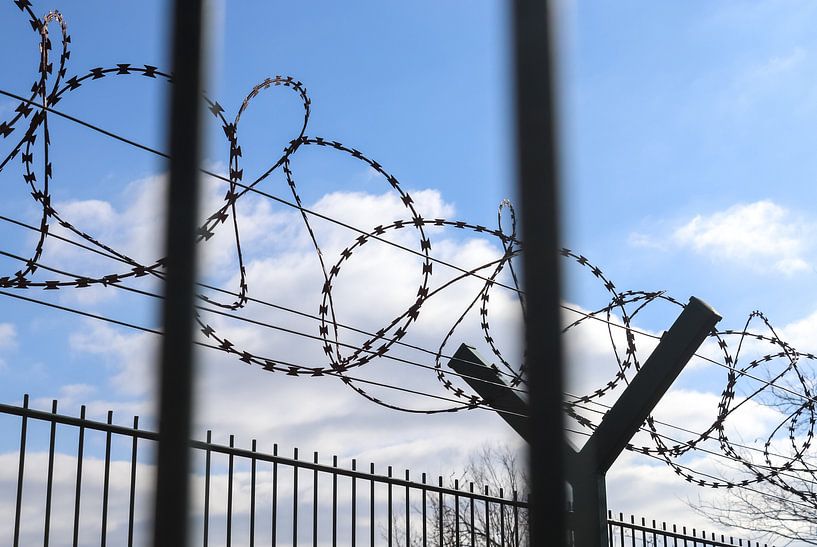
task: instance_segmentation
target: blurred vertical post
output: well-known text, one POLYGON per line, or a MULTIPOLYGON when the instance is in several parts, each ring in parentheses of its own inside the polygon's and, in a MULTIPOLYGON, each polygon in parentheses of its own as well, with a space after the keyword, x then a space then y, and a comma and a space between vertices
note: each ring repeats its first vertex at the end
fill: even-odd
POLYGON ((202 71, 203 0, 175 0, 172 33, 172 58, 173 74, 169 126, 169 182, 167 195, 165 296, 162 316, 164 333, 161 352, 158 461, 154 523, 154 546, 181 547, 187 545, 189 466, 188 441, 190 437, 192 406, 194 285, 196 273, 196 233, 198 218, 198 173, 201 142, 200 131, 200 110, 202 71))
POLYGON ((562 410, 562 353, 560 331, 560 288, 558 254, 557 134, 554 75, 552 56, 553 33, 550 24, 550 2, 546 0, 514 0, 512 18, 515 62, 517 151, 517 169, 522 218, 522 239, 524 243, 524 288, 528 311, 525 339, 530 391, 531 434, 530 453, 530 524, 531 546, 565 545, 567 541, 565 522, 566 506, 563 447, 564 437, 562 410))

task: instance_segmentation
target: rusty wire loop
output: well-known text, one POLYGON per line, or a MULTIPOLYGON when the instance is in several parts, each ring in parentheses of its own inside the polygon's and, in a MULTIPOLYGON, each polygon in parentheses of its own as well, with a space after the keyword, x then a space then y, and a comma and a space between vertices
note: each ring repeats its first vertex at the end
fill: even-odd
MULTIPOLYGON (((229 148, 229 176, 221 177, 229 186, 220 206, 205 219, 198 230, 199 244, 206 244, 219 229, 231 229, 237 258, 238 285, 231 290, 211 286, 211 294, 199 294, 200 300, 212 308, 200 307, 195 319, 205 339, 202 344, 267 371, 294 375, 337 377, 362 396, 384 407, 415 413, 451 412, 488 406, 484 400, 465 389, 445 366, 456 340, 456 332, 469 314, 479 314, 481 332, 497 371, 515 390, 525 389, 525 366, 505 356, 491 328, 491 293, 500 289, 516 298, 524 318, 526 301, 513 264, 524 248, 517 234, 515 211, 507 199, 500 204, 495 229, 459 220, 424 217, 409 193, 386 168, 357 149, 334 140, 306 135, 313 106, 303 83, 287 75, 265 79, 251 89, 231 120, 222 104, 205 97, 211 116, 221 126, 229 148), (308 336, 321 342, 325 363, 306 365, 251 352, 233 342, 208 323, 207 315, 230 314, 253 302, 277 306, 250 295, 236 205, 251 191, 298 210, 321 269, 320 303, 316 314, 287 310, 315 320, 318 331, 308 336), (406 209, 406 218, 363 230, 352 226, 355 239, 332 260, 321 249, 312 220, 316 214, 303 205, 291 159, 307 147, 331 149, 361 162, 386 181, 406 209), (390 355, 395 347, 414 347, 403 340, 429 300, 465 278, 481 283, 434 350, 420 349, 434 355, 430 368, 449 396, 436 398, 450 404, 437 408, 411 408, 381 399, 362 386, 379 383, 348 376, 348 372, 390 355), (374 332, 352 328, 340 321, 333 290, 342 270, 370 240, 388 243, 420 257, 419 281, 413 303, 374 332), (255 98, 273 89, 286 89, 299 97, 304 117, 283 151, 260 176, 245 183, 239 132, 240 120, 255 98), (456 229, 489 238, 501 248, 496 259, 468 270, 433 257, 431 228, 456 229), (258 189, 275 172, 283 173, 292 202, 258 189), (408 229, 416 235, 416 246, 410 249, 386 240, 385 235, 408 229), (433 286, 435 265, 455 270, 455 277, 433 286), (343 341, 342 329, 351 329, 367 338, 355 345, 343 341)), ((815 421, 812 372, 805 364, 817 359, 813 354, 800 352, 779 338, 766 316, 755 310, 742 329, 711 333, 711 346, 717 346, 718 358, 706 357, 726 370, 725 384, 712 423, 686 440, 677 442, 660 431, 661 422, 649 417, 645 425, 654 445, 628 448, 663 460, 687 481, 711 488, 745 487, 764 481, 817 508, 817 495, 802 485, 817 482, 816 470, 809 455, 815 421), (739 408, 758 403, 775 408, 783 417, 764 442, 761 458, 728 437, 726 425, 739 408), (718 445, 721 454, 746 471, 744 479, 714 478, 710 473, 691 469, 683 457, 694 452, 709 440, 718 445), (749 344, 771 345, 772 351, 738 365, 749 344), (763 375, 759 387, 748 380, 763 375)), ((11 151, 0 159, 0 172, 16 157, 22 163, 23 181, 40 209, 38 236, 27 259, 4 252, 5 256, 22 260, 23 268, 0 278, 0 289, 80 289, 92 286, 126 287, 131 280, 148 276, 163 279, 165 258, 143 264, 74 224, 51 201, 54 176, 50 156, 49 115, 62 98, 102 79, 138 77, 173 83, 173 76, 152 65, 119 64, 109 67, 97 67, 76 76, 66 77, 71 41, 64 18, 56 10, 37 18, 28 0, 13 0, 40 40, 40 56, 37 77, 28 95, 2 94, 20 99, 10 118, 0 121, 0 143, 11 142, 11 151), (49 231, 53 221, 82 240, 81 247, 125 264, 127 268, 102 276, 88 276, 49 268, 41 262, 49 237, 64 238, 49 231), (50 29, 59 26, 59 48, 55 63, 50 29), (42 270, 57 275, 54 279, 39 279, 42 270)), ((579 318, 563 327, 567 334, 593 320, 605 323, 616 372, 597 387, 563 403, 569 417, 590 432, 601 418, 582 412, 629 381, 642 365, 633 322, 644 310, 661 303, 683 308, 682 303, 661 291, 619 291, 611 280, 582 254, 563 248, 560 255, 592 276, 608 295, 607 303, 594 311, 578 311, 579 318)), ((122 138, 117 138, 155 154, 163 153, 122 138)))

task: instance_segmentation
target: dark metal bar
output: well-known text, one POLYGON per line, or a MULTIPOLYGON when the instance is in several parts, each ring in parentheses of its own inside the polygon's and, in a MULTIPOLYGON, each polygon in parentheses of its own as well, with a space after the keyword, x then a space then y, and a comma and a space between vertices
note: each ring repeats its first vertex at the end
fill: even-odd
MULTIPOLYGON (((504 503, 499 504, 500 529, 500 546, 503 547, 505 546, 505 513, 506 507, 504 503)), ((504 492, 502 488, 499 488, 499 497, 504 499, 504 492)))
MULTIPOLYGON (((351 482, 351 546, 356 547, 356 506, 357 504, 356 477, 352 476, 351 482)), ((356 470, 356 459, 352 459, 351 466, 352 470, 356 470)))
MULTIPOLYGON (((132 441, 131 465, 130 474, 129 510, 128 527, 128 547, 132 547, 133 545, 135 506, 136 476, 136 472, 138 448, 138 438, 134 434, 132 441)), ((133 423, 133 427, 134 431, 138 429, 139 420, 139 416, 134 416, 133 423)))
MULTIPOLYGON (((49 543, 51 510, 53 485, 54 451, 55 453, 56 422, 52 421, 50 431, 49 453, 47 475, 46 499, 44 529, 44 547, 48 547, 49 543)), ((52 414, 57 415, 57 400, 52 400, 52 414)))
MULTIPOLYGON (((84 447, 84 437, 85 429, 84 425, 80 425, 79 428, 77 454, 77 464, 74 509, 73 538, 73 547, 78 547, 79 524, 80 518, 82 470, 84 447)), ((80 420, 85 420, 86 408, 83 404, 80 409, 80 420)))
MULTIPOLYGON (((251 458, 251 483, 250 506, 250 532, 249 543, 250 547, 254 547, 255 543, 255 517, 256 495, 256 458, 251 458)), ((251 448, 252 452, 256 452, 256 439, 252 440, 251 448)))
MULTIPOLYGON (((313 526, 312 537, 313 547, 317 547, 318 543, 318 473, 317 469, 313 469, 313 495, 312 499, 313 503, 313 509, 312 522, 313 526)), ((314 453, 314 463, 317 464, 320 456, 316 450, 314 453)))
POLYGON ((438 485, 440 489, 438 491, 438 521, 439 541, 439 545, 442 546, 444 545, 444 507, 443 489, 442 491, 443 484, 443 480, 442 476, 438 476, 438 485))
MULTIPOLYGON (((19 456, 18 474, 16 500, 15 519, 13 542, 13 547, 19 547, 19 538, 21 515, 22 499, 24 475, 27 428, 27 416, 23 414, 21 425, 21 430, 19 456)), ((28 409, 29 399, 29 395, 25 394, 23 398, 23 409, 28 409)))
MULTIPOLYGON (((387 528, 388 546, 391 547, 392 545, 393 526, 392 513, 393 498, 392 485, 391 480, 387 484, 387 516, 387 528)), ((392 477, 392 466, 388 466, 387 476, 391 479, 392 477)))
MULTIPOLYGON (((292 530, 293 538, 292 543, 293 547, 297 547, 298 541, 297 542, 298 534, 297 526, 298 518, 298 466, 294 464, 293 469, 293 532, 292 530)), ((293 458, 296 462, 298 459, 298 448, 295 448, 293 458)))
MULTIPOLYGON (((110 473, 111 445, 111 439, 112 435, 110 431, 106 433, 106 443, 103 488, 102 517, 101 532, 101 547, 105 547, 107 543, 107 525, 110 473)), ((107 423, 111 425, 112 419, 113 411, 109 410, 107 416, 107 423)))
POLYGON ((469 492, 473 495, 469 497, 470 521, 470 546, 473 547, 475 546, 475 513, 473 493, 474 493, 474 486, 473 482, 469 482, 469 492))
POLYGON ((174 9, 172 66, 174 74, 171 95, 169 131, 169 177, 165 247, 166 251, 165 300, 162 312, 163 331, 161 357, 159 414, 159 437, 155 499, 154 542, 155 547, 175 547, 187 545, 187 532, 190 464, 188 450, 192 409, 193 323, 195 290, 196 238, 198 207, 198 173, 201 138, 200 123, 200 94, 202 78, 202 41, 203 17, 202 0, 176 0, 174 9))
MULTIPOLYGON (((485 528, 486 542, 490 543, 491 539, 490 520, 489 501, 485 500, 485 528)), ((486 484, 484 488, 485 492, 486 497, 489 492, 489 488, 486 484)))
MULTIPOLYGON (((272 526, 271 535, 271 546, 276 547, 277 543, 277 501, 278 485, 278 462, 274 460, 272 470, 272 512, 271 517, 272 521, 271 526, 272 526)), ((278 447, 277 443, 273 445, 273 455, 277 457, 278 451, 278 447)))
POLYGON ((495 368, 487 365, 487 361, 472 347, 462 343, 447 365, 462 376, 469 386, 481 396, 490 407, 506 412, 497 413, 524 439, 529 441, 529 419, 525 417, 529 414, 528 404, 520 398, 515 391, 511 390, 499 376, 495 368))
POLYGON ((370 547, 374 547, 375 543, 375 484, 374 480, 375 466, 373 462, 370 465, 370 473, 371 477, 370 486, 370 547))
MULTIPOLYGON (((406 483, 405 490, 405 528, 406 532, 405 545, 409 547, 411 546, 410 533, 410 486, 406 483)), ((406 482, 409 483, 410 481, 410 473, 407 468, 405 472, 406 482)))
POLYGON ((426 508, 427 502, 426 476, 426 473, 422 473, 422 486, 423 484, 422 493, 422 547, 427 547, 427 512, 426 508))
POLYGON ((25 417, 49 423, 53 421, 59 424, 71 425, 97 431, 114 433, 129 436, 135 435, 143 439, 158 441, 158 433, 141 430, 135 432, 129 427, 112 424, 63 415, 53 415, 48 411, 42 411, 28 408, 27 406, 20 407, 12 405, 0 404, 0 413, 25 417))
MULTIPOLYGON (((337 473, 333 473, 332 476, 332 543, 333 547, 337 547, 337 473)), ((333 454, 333 467, 337 468, 337 456, 333 454)))
MULTIPOLYGON (((226 546, 231 547, 232 539, 232 517, 233 495, 234 456, 231 452, 228 457, 228 474, 227 497, 226 534, 226 546)), ((230 448, 234 448, 234 435, 229 435, 229 444, 230 448)))
POLYGON ((212 438, 212 433, 209 429, 206 434, 206 443, 207 447, 205 450, 205 480, 204 503, 203 530, 203 546, 208 547, 209 537, 209 517, 210 495, 211 454, 209 448, 212 438))
MULTIPOLYGON (((647 543, 646 530, 642 530, 642 545, 646 545, 647 543)), ((641 517, 641 525, 646 528, 646 522, 644 517, 641 517)))
POLYGON ((454 486, 455 492, 454 496, 455 510, 455 543, 457 547, 460 547, 461 544, 460 539, 460 507, 459 484, 459 480, 455 478, 454 486))
POLYGON ((525 341, 530 397, 531 434, 530 451, 530 545, 565 545, 567 537, 565 527, 565 478, 563 452, 552 448, 564 445, 562 407, 562 369, 561 322, 559 308, 561 295, 557 254, 559 242, 558 183, 554 87, 552 79, 549 13, 549 2, 545 0, 514 0, 512 13, 516 88, 517 168, 520 193, 522 239, 525 243, 523 274, 527 307, 525 341))
MULTIPOLYGON (((519 544, 519 520, 518 507, 515 503, 513 506, 514 528, 514 544, 519 544)), ((518 501, 518 493, 515 489, 513 492, 513 498, 514 502, 518 501)))

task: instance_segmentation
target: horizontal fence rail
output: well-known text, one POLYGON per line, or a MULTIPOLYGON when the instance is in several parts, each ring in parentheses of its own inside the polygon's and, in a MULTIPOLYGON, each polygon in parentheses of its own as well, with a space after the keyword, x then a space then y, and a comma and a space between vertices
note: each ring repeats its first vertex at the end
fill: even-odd
MULTIPOLYGON (((710 532, 708 536, 705 531, 692 528, 689 533, 686 527, 672 524, 668 527, 666 522, 657 523, 654 519, 649 524, 643 516, 638 523, 635 517, 630 515, 628 522, 621 512, 616 519, 611 510, 608 514, 608 530, 610 547, 644 547, 648 546, 663 547, 728 547, 733 546, 760 547, 761 543, 710 532)), ((766 543, 762 547, 769 547, 766 543)))
MULTIPOLYGON (((398 473, 390 466, 381 468, 372 463, 362 467, 352 458, 348 468, 339 466, 337 455, 323 462, 316 451, 305 457, 295 448, 290 456, 281 455, 276 444, 269 454, 260 450, 254 439, 248 448, 239 448, 231 434, 226 445, 215 443, 209 430, 204 441, 190 441, 193 452, 191 475, 193 501, 189 522, 192 541, 201 546, 265 545, 439 547, 472 546, 527 547, 527 502, 517 493, 458 479, 412 475, 409 469, 398 473)), ((131 427, 114 424, 112 411, 104 422, 87 419, 84 405, 76 417, 59 414, 56 400, 49 411, 30 409, 27 394, 21 406, 0 404, 0 427, 5 432, 0 459, 0 516, 0 545, 148 545, 152 533, 152 503, 157 433, 139 428, 139 418, 134 416, 131 427)), ((609 515, 610 546, 665 546, 716 547, 724 545, 752 545, 747 541, 713 536, 709 539, 663 523, 663 527, 609 515)))

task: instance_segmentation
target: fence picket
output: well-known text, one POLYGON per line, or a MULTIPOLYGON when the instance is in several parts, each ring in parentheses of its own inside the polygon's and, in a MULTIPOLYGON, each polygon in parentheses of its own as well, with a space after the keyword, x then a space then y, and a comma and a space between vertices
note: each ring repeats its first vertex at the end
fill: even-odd
MULTIPOLYGON (((462 545, 464 535, 469 545, 481 544, 518 547, 526 543, 527 501, 523 501, 515 489, 507 500, 501 487, 495 496, 487 484, 481 492, 469 481, 467 489, 460 490, 460 479, 454 479, 453 486, 445 487, 442 475, 434 486, 423 472, 420 482, 412 482, 410 471, 405 470, 405 478, 396 478, 390 465, 385 476, 377 475, 372 462, 368 473, 357 469, 357 459, 351 459, 351 469, 339 468, 337 455, 333 457, 330 465, 319 463, 319 454, 315 451, 313 461, 300 461, 298 448, 294 448, 292 458, 280 457, 275 443, 271 454, 257 451, 257 440, 252 440, 251 449, 236 448, 233 434, 227 446, 212 443, 212 432, 208 430, 205 441, 190 441, 190 448, 205 455, 203 523, 203 546, 208 546, 210 527, 210 505, 212 493, 212 453, 227 455, 226 545, 232 544, 232 529, 235 510, 233 496, 235 478, 235 465, 250 463, 249 544, 254 546, 256 537, 256 514, 257 462, 269 462, 272 466, 270 541, 273 547, 278 546, 279 490, 279 465, 292 470, 292 546, 298 546, 299 504, 299 477, 301 469, 312 472, 312 545, 318 545, 319 520, 330 518, 329 508, 320 503, 319 475, 328 475, 332 478, 331 500, 332 546, 338 543, 339 506, 344 508, 348 498, 351 518, 348 522, 352 546, 356 546, 358 525, 357 498, 357 480, 369 482, 369 545, 373 547, 377 542, 375 536, 379 530, 390 545, 416 542, 421 529, 421 544, 426 547, 434 537, 440 546, 462 545), (404 538, 396 534, 393 507, 393 493, 396 486, 404 497, 404 526, 397 525, 397 531, 405 530, 404 538), (350 477, 351 495, 339 502, 338 477, 350 477), (412 538, 411 512, 423 516, 412 538), (377 496, 377 484, 386 486, 386 501, 377 496), (420 507, 412 506, 413 493, 420 496, 420 507), (477 519, 477 501, 481 504, 477 519)), ((13 545, 20 544, 26 452, 29 420, 50 423, 49 462, 42 536, 48 544, 54 458, 58 451, 55 432, 58 424, 77 428, 79 433, 77 447, 69 451, 77 458, 73 514, 73 545, 78 545, 83 469, 83 463, 89 456, 85 447, 85 430, 105 433, 105 448, 101 538, 103 547, 108 539, 108 501, 112 480, 111 438, 131 438, 130 466, 113 466, 114 470, 127 469, 129 490, 127 528, 121 531, 129 546, 133 544, 136 519, 136 479, 140 441, 156 443, 157 433, 139 428, 138 416, 134 418, 132 427, 114 425, 110 410, 104 423, 86 419, 83 405, 79 418, 58 414, 55 400, 50 413, 29 408, 29 397, 25 396, 21 407, 0 404, 0 414, 21 416, 19 459, 13 545)), ((632 547, 694 545, 709 547, 728 547, 735 544, 733 537, 716 539, 717 535, 693 528, 691 534, 674 524, 670 532, 665 521, 658 527, 653 519, 651 527, 643 517, 638 525, 633 515, 626 521, 622 512, 616 517, 608 513, 608 527, 611 547, 628 544, 632 547)), ((125 483, 120 477, 114 484, 125 483)), ((738 538, 738 546, 745 542, 738 538)))

